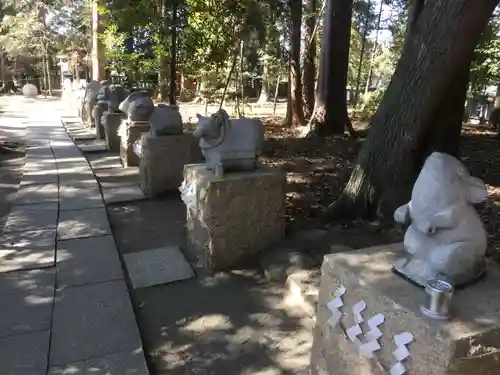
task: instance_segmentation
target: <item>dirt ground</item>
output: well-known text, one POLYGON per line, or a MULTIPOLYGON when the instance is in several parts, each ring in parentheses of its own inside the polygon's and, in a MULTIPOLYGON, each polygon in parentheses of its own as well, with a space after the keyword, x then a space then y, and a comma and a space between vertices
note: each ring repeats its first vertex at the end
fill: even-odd
MULTIPOLYGON (((287 191, 287 213, 288 229, 292 231, 297 229, 321 226, 319 219, 322 212, 340 193, 348 179, 363 141, 346 136, 329 137, 324 140, 312 139, 298 139, 289 137, 291 131, 280 126, 281 119, 275 118, 267 120, 265 146, 263 159, 265 163, 280 167, 287 171, 288 180, 287 191)), ((489 197, 487 202, 477 207, 485 223, 489 238, 488 255, 500 263, 500 170, 500 138, 486 125, 466 124, 462 130, 462 153, 463 161, 474 176, 483 179, 488 186, 489 197)), ((392 228, 381 228, 373 223, 353 222, 337 226, 343 237, 342 243, 359 249, 358 240, 363 236, 363 244, 370 243, 374 245, 402 240, 402 233, 392 228)), ((354 123, 360 128, 367 124, 354 123)))

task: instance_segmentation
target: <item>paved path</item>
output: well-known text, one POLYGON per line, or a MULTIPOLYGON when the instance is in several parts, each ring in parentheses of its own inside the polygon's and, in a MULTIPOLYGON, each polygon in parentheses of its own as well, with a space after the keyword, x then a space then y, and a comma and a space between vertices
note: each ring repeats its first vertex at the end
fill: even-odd
POLYGON ((64 130, 60 121, 62 102, 28 101, 20 97, 13 97, 0 116, 0 127, 13 121, 26 126, 26 152, 24 173, 15 202, 4 228, 4 234, 0 241, 0 298, 2 305, 0 312, 0 373, 12 375, 43 375, 82 374, 139 375, 148 374, 139 333, 122 268, 99 187, 85 158, 64 130))

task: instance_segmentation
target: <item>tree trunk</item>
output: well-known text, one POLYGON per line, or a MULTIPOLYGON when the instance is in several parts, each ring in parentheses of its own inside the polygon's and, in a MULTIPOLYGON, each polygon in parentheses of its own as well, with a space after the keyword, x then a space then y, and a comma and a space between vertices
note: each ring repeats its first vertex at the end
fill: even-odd
POLYGON ((380 106, 372 120, 369 134, 361 150, 353 172, 342 194, 326 211, 326 220, 349 216, 371 217, 375 216, 392 217, 395 208, 409 200, 413 183, 426 156, 434 150, 456 153, 463 105, 465 100, 465 72, 475 47, 498 1, 494 0, 445 0, 437 2, 427 2, 415 23, 393 77, 380 106))
POLYGON ((303 125, 306 123, 303 110, 302 89, 300 69, 301 23, 302 25, 302 0, 290 0, 289 4, 291 15, 291 41, 289 69, 288 98, 286 117, 283 124, 289 126, 294 125, 303 125))
POLYGON ((170 105, 176 105, 176 84, 177 78, 176 74, 177 72, 176 68, 177 52, 177 5, 175 0, 172 3, 172 24, 170 29, 171 37, 171 43, 170 66, 170 79, 169 102, 170 105))
POLYGON ((258 101, 257 102, 258 105, 263 105, 268 101, 269 95, 269 55, 265 54, 264 58, 263 59, 263 71, 261 83, 261 88, 258 101))
MULTIPOLYGON (((50 56, 47 51, 46 53, 45 62, 45 69, 44 67, 47 77, 47 87, 49 95, 51 96, 53 95, 51 73, 51 65, 50 56)), ((47 49, 49 48, 45 47, 45 51, 49 50, 47 49)))
POLYGON ((361 45, 360 54, 357 73, 356 79, 356 83, 354 97, 354 106, 357 107, 359 99, 360 88, 362 71, 363 64, 366 47, 367 38, 369 30, 369 24, 368 22, 371 3, 371 0, 367 0, 367 8, 365 16, 365 21, 361 45))
POLYGON ((315 89, 316 69, 315 65, 316 53, 316 39, 315 35, 316 17, 316 4, 317 0, 307 0, 307 6, 305 25, 305 33, 306 33, 303 64, 303 89, 304 109, 304 113, 307 118, 311 117, 314 110, 315 98, 315 89))
POLYGON ((347 95, 346 91, 351 21, 353 0, 328 0, 324 15, 323 37, 322 41, 315 109, 309 124, 309 135, 342 134, 347 126, 350 132, 354 134, 348 115, 346 99, 347 95))
POLYGON ((159 66, 158 71, 158 92, 157 99, 160 101, 164 101, 167 99, 169 90, 168 89, 167 79, 168 75, 168 58, 165 53, 167 46, 167 36, 169 32, 169 23, 167 19, 168 15, 166 3, 164 0, 156 0, 156 9, 159 16, 162 21, 164 30, 163 33, 163 38, 159 39, 163 41, 164 50, 163 53, 158 56, 158 62, 159 66))
MULTIPOLYGON (((225 82, 224 89, 222 95, 220 104, 219 109, 222 109, 227 91, 228 89, 231 78, 236 66, 238 56, 238 52, 236 49, 233 53, 233 59, 231 67, 225 82)), ((208 99, 207 102, 208 104, 208 99)))

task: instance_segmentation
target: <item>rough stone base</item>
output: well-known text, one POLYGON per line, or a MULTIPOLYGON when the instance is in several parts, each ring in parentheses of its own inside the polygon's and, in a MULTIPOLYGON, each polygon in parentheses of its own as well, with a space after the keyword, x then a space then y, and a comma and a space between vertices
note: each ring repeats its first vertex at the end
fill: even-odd
POLYGON ((188 245, 197 255, 199 265, 206 268, 217 269, 228 269, 257 253, 275 245, 282 240, 285 234, 285 193, 286 179, 283 171, 264 167, 252 172, 240 172, 227 174, 223 179, 216 179, 211 171, 207 170, 204 164, 191 164, 184 167, 184 181, 189 185, 193 184, 196 191, 195 203, 196 209, 187 208, 187 229, 188 245))
POLYGON ((177 190, 181 184, 183 179, 183 175, 184 165, 202 161, 197 155, 193 155, 193 149, 192 145, 195 141, 193 135, 189 133, 179 135, 173 135, 154 137, 148 134, 142 135, 142 156, 139 163, 140 171, 140 179, 141 187, 147 197, 151 197, 163 192, 177 190))
POLYGON ((103 121, 106 143, 108 150, 114 152, 120 152, 120 138, 118 134, 118 129, 123 119, 123 114, 119 113, 115 113, 105 112, 103 115, 103 121))
POLYGON ((120 148, 120 155, 121 161, 124 167, 135 166, 139 166, 139 158, 134 152, 133 147, 133 143, 140 139, 143 133, 147 133, 149 131, 150 127, 149 123, 140 122, 142 123, 131 122, 127 124, 126 130, 125 134, 121 135, 120 148))
POLYGON ((500 298, 500 269, 495 265, 489 265, 486 277, 473 286, 455 293, 454 302, 454 318, 446 322, 431 320, 421 314, 420 305, 426 302, 426 292, 391 272, 393 263, 404 251, 402 244, 394 244, 345 253, 339 253, 326 256, 323 261, 317 320, 311 359, 312 374, 359 375, 370 375, 387 374, 396 361, 392 353, 397 349, 393 336, 405 332, 411 333, 415 339, 408 347, 411 356, 403 362, 409 375, 467 375, 472 374, 491 375, 500 373, 500 298), (363 333, 357 337, 364 343, 364 334, 369 331, 365 321, 377 313, 385 314, 385 322, 378 327, 384 334, 377 340, 382 348, 375 352, 375 359, 367 359, 360 356, 355 346, 347 337, 345 331, 354 324, 351 306, 363 299, 368 307, 362 312, 365 322, 361 324, 363 333), (345 286, 346 292, 342 298, 344 305, 341 309, 342 314, 341 323, 332 328, 327 322, 332 315, 327 305, 340 285, 345 286))

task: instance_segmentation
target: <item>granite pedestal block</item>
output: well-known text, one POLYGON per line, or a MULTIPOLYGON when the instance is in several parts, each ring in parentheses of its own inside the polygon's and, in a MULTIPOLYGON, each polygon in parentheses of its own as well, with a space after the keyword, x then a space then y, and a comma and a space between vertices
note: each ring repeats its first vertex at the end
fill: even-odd
POLYGON ((455 292, 452 305, 453 317, 448 321, 432 320, 421 313, 420 306, 427 303, 427 296, 424 290, 408 282, 392 272, 393 263, 404 252, 402 244, 393 244, 349 252, 327 255, 323 262, 319 300, 311 359, 311 373, 318 375, 377 375, 387 374, 397 361, 393 354, 397 348, 393 336, 408 331, 414 339, 407 347, 411 355, 401 362, 406 368, 407 374, 416 375, 489 375, 500 374, 500 296, 500 269, 495 265, 489 264, 485 278, 472 286, 455 292), (352 306, 361 300, 365 301, 367 308, 361 313, 365 321, 360 324, 363 332, 356 337, 364 344, 367 340, 366 332, 370 331, 366 321, 378 313, 385 315, 385 321, 377 327, 383 334, 377 341, 382 348, 374 352, 374 358, 370 359, 360 355, 356 345, 347 336, 346 330, 354 324, 352 306), (333 316, 326 303, 334 299, 334 292, 342 285, 347 289, 342 297, 343 305, 340 309, 342 316, 338 325, 332 327, 327 321, 333 316))
POLYGON ((179 135, 152 136, 148 134, 142 134, 141 148, 142 154, 139 164, 140 178, 141 188, 147 197, 151 197, 164 192, 177 190, 183 181, 183 175, 184 165, 202 161, 198 153, 193 155, 193 144, 197 141, 190 132, 179 135))
POLYGON ((212 270, 229 269, 256 254, 279 243, 285 236, 285 196, 286 178, 282 170, 261 167, 255 171, 228 173, 221 179, 215 178, 213 172, 206 169, 205 164, 191 164, 184 167, 184 182, 193 188, 194 194, 193 204, 187 206, 187 229, 188 245, 197 256, 199 265, 212 270))
POLYGON ((123 120, 126 121, 126 126, 124 130, 120 136, 120 155, 121 161, 124 167, 135 166, 139 166, 139 157, 135 153, 133 149, 133 144, 138 140, 139 140, 143 133, 149 132, 150 128, 149 122, 128 122, 127 120, 123 120))
POLYGON ((122 113, 114 113, 105 111, 103 115, 103 122, 106 145, 109 151, 116 152, 120 152, 120 137, 118 134, 118 128, 119 128, 124 116, 122 113))

